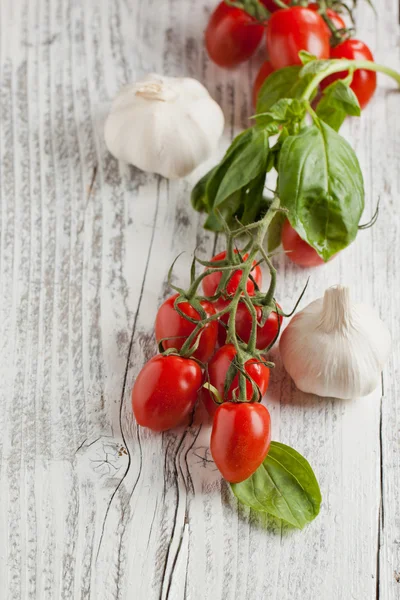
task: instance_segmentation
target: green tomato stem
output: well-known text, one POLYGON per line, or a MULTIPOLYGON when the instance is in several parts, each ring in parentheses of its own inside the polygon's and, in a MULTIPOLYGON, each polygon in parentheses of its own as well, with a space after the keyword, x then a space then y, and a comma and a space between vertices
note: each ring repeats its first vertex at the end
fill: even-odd
MULTIPOLYGON (((275 197, 268 211, 261 221, 240 228, 232 233, 226 227, 227 247, 227 264, 209 266, 196 278, 192 267, 192 280, 189 290, 181 293, 182 301, 178 297, 175 302, 175 308, 180 315, 196 325, 181 347, 179 354, 183 356, 189 356, 194 351, 197 337, 208 323, 218 320, 225 314, 229 313, 227 332, 227 342, 233 344, 236 350, 236 360, 238 364, 239 386, 239 396, 235 401, 244 402, 248 401, 246 382, 248 378, 245 373, 244 365, 251 355, 257 359, 261 356, 256 348, 257 316, 255 308, 247 291, 247 283, 251 275, 258 253, 261 253, 262 258, 269 267, 271 278, 270 284, 266 297, 272 304, 276 283, 276 271, 263 248, 263 241, 272 220, 280 205, 279 197, 275 197), (242 272, 238 286, 226 307, 211 316, 207 316, 200 304, 201 299, 196 292, 203 279, 214 270, 222 271, 221 280, 213 299, 217 299, 223 293, 223 289, 233 272, 238 270, 242 272), (239 301, 244 301, 248 307, 252 318, 252 327, 250 339, 247 345, 238 339, 236 332, 236 315, 239 301), (189 317, 179 309, 179 302, 188 301, 199 314, 199 321, 189 317), (235 253, 235 240, 238 236, 247 233, 249 240, 245 247, 246 252, 235 253), (247 258, 243 258, 247 253, 247 258)), ((256 394, 257 388, 253 383, 253 398, 256 394)))
POLYGON ((320 122, 318 116, 314 110, 313 109, 310 103, 307 100, 306 105, 306 109, 309 114, 316 125, 320 127, 318 128, 321 129, 320 122))
POLYGON ((255 308, 246 289, 245 296, 244 300, 249 311, 251 315, 252 320, 252 324, 250 338, 248 344, 248 352, 253 355, 256 353, 257 331, 257 313, 255 308))
MULTIPOLYGON (((230 304, 223 309, 217 313, 206 318, 198 321, 195 328, 188 337, 183 345, 182 344, 181 350, 182 356, 187 352, 194 342, 196 337, 200 332, 203 327, 208 323, 214 321, 219 320, 222 316, 230 311, 230 304)), ((188 320, 187 315, 182 313, 182 316, 188 320)))
POLYGON ((274 3, 279 7, 282 9, 288 9, 289 7, 281 0, 274 0, 274 3))
POLYGON ((274 296, 276 286, 277 272, 275 268, 274 268, 270 259, 263 249, 261 250, 263 257, 267 264, 269 268, 271 279, 270 285, 267 293, 264 299, 263 304, 266 306, 271 304, 274 296))
MULTIPOLYGON (((253 346, 255 349, 256 327, 256 318, 253 324, 254 332, 245 351, 241 347, 236 332, 236 317, 237 309, 240 299, 246 296, 246 289, 249 276, 253 268, 253 262, 262 245, 266 233, 274 215, 280 204, 280 200, 277 196, 273 201, 268 211, 262 220, 258 223, 258 227, 255 235, 251 250, 247 258, 243 263, 241 280, 229 306, 229 313, 227 342, 231 342, 234 346, 236 350, 238 363, 243 367, 247 359, 246 354, 251 352, 253 346)), ((271 267, 274 272, 274 269, 269 261, 271 277, 271 283, 268 293, 274 294, 276 282, 276 275, 271 271, 271 267)), ((240 386, 240 393, 239 400, 244 402, 247 401, 246 392, 246 386, 240 386)), ((243 228, 245 232, 247 228, 243 228)))
POLYGON ((330 65, 326 70, 316 74, 304 91, 301 98, 303 100, 309 100, 314 92, 325 78, 333 74, 347 70, 356 70, 363 69, 383 73, 391 77, 400 85, 400 74, 393 69, 376 63, 372 61, 349 60, 338 59, 331 61, 330 65))

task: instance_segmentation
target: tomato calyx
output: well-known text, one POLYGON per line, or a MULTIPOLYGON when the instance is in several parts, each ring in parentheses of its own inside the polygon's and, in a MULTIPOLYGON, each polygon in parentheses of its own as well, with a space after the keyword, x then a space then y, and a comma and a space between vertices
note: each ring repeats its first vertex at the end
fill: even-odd
POLYGON ((224 391, 224 397, 227 398, 229 391, 231 396, 228 401, 240 403, 243 402, 257 403, 261 402, 262 396, 259 388, 252 377, 247 372, 245 366, 251 360, 253 365, 256 358, 256 363, 260 363, 269 368, 273 367, 274 364, 264 359, 260 352, 250 354, 245 350, 239 354, 237 354, 232 361, 225 378, 224 391), (247 382, 251 383, 252 395, 250 399, 247 398, 247 382), (238 386, 232 389, 230 389, 236 376, 238 376, 238 386))
MULTIPOLYGON (((169 348, 166 350, 164 350, 161 343, 159 345, 159 354, 163 356, 174 356, 190 359, 197 363, 202 369, 206 369, 206 364, 198 359, 192 354, 196 351, 198 347, 197 341, 189 351, 183 352, 176 348, 169 348)), ((172 339, 170 338, 164 338, 162 341, 166 339, 172 339)))
MULTIPOLYGON (((165 304, 173 302, 173 310, 183 319, 183 323, 187 322, 193 325, 193 329, 185 335, 178 335, 158 337, 158 316, 156 322, 156 333, 158 340, 158 348, 160 354, 167 356, 172 354, 184 358, 192 358, 204 369, 204 364, 203 360, 207 360, 207 355, 202 360, 194 355, 199 348, 202 340, 202 336, 208 324, 212 322, 209 315, 206 311, 202 302, 195 297, 189 298, 181 288, 171 285, 178 292, 175 297, 169 298, 160 309, 159 313, 165 304), (189 314, 190 308, 197 318, 195 318, 189 314), (185 305, 185 311, 180 308, 181 303, 185 305), (171 342, 176 341, 176 345, 170 343, 166 345, 165 342, 171 342), (177 342, 184 340, 181 344, 177 342)), ((212 312, 214 313, 213 307, 211 306, 212 312)))
POLYGON ((270 15, 270 13, 264 5, 258 0, 224 0, 226 5, 241 9, 245 12, 255 20, 259 25, 260 21, 262 23, 268 19, 270 15))
POLYGON ((351 8, 341 2, 329 3, 322 1, 310 3, 307 7, 318 13, 323 19, 327 27, 330 38, 330 45, 335 46, 353 35, 355 31, 354 24, 354 20, 351 8), (342 17, 343 10, 345 11, 350 18, 352 26, 348 27, 342 17))
POLYGON ((255 404, 259 403, 267 390, 270 376, 269 371, 272 364, 259 352, 257 356, 249 354, 246 350, 245 345, 241 345, 243 352, 240 356, 234 344, 224 344, 214 355, 207 367, 203 383, 203 392, 201 396, 208 412, 212 416, 219 405, 227 402, 255 404))

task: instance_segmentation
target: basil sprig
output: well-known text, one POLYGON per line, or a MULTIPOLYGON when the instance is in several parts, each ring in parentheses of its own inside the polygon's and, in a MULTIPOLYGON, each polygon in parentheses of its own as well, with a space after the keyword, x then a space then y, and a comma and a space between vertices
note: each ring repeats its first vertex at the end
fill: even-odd
POLYGON ((311 245, 325 261, 351 243, 356 237, 359 223, 364 207, 364 190, 362 173, 356 155, 346 140, 320 119, 315 119, 315 124, 305 129, 297 135, 286 137, 280 153, 278 171, 279 175, 278 192, 282 206, 287 207, 289 221, 303 239, 311 245))
POLYGON ((259 512, 267 513, 284 521, 295 527, 301 529, 319 514, 321 502, 321 492, 315 475, 308 461, 300 454, 292 448, 284 444, 272 441, 269 452, 263 463, 251 477, 241 483, 231 484, 232 491, 240 502, 259 512))
MULTIPOLYGON (((320 81, 328 74, 338 71, 338 60, 318 60, 306 53, 300 53, 305 65, 288 67, 272 73, 263 84, 258 97, 255 125, 237 136, 219 164, 199 181, 192 192, 192 203, 195 209, 208 213, 205 228, 215 231, 223 230, 225 220, 231 228, 240 222, 245 225, 258 220, 265 214, 271 200, 263 196, 267 172, 274 168, 278 174, 277 194, 291 224, 302 238, 310 244, 325 261, 350 244, 356 237, 359 223, 364 207, 364 184, 359 162, 352 148, 338 131, 347 115, 360 116, 359 102, 351 89, 352 71, 346 79, 339 80, 327 87, 314 112, 310 103, 315 95, 320 81), (278 133, 278 138, 270 141, 278 133)), ((281 214, 276 220, 275 234, 268 243, 271 251, 280 241, 276 238, 283 219, 281 214)), ((348 60, 342 69, 351 64, 348 60)))
POLYGON ((338 80, 325 89, 322 98, 318 104, 316 113, 320 119, 326 123, 336 131, 338 132, 346 117, 347 116, 361 116, 361 110, 357 97, 353 91, 349 86, 349 82, 338 80))
POLYGON ((192 192, 191 198, 193 207, 197 210, 207 212, 209 216, 204 225, 206 229, 217 231, 223 231, 223 219, 231 227, 235 227, 235 218, 239 219, 244 225, 258 220, 266 210, 267 204, 263 197, 265 181, 268 168, 269 148, 269 136, 267 130, 263 128, 254 127, 246 130, 236 137, 218 166, 205 175, 196 185, 192 192))

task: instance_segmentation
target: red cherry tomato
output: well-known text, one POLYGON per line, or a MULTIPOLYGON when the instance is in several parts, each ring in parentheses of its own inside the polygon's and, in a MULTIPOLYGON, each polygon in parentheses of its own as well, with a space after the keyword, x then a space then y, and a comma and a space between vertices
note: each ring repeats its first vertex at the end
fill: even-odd
MULTIPOLYGON (((224 389, 227 372, 236 354, 236 350, 232 344, 228 344, 221 347, 215 354, 208 364, 208 376, 205 381, 207 381, 217 389, 221 397, 226 401, 232 400, 233 392, 239 385, 239 380, 238 375, 235 376, 226 396, 224 393, 224 389)), ((265 394, 268 388, 270 373, 268 367, 254 359, 249 359, 245 364, 245 370, 259 388, 261 396, 265 394)), ((214 415, 217 407, 212 395, 207 389, 203 388, 201 392, 201 397, 211 417, 214 415)), ((253 393, 253 389, 250 381, 246 381, 246 399, 251 400, 253 393)))
MULTIPOLYGON (((274 1, 275 0, 261 0, 261 1, 270 13, 276 12, 277 10, 281 10, 281 7, 277 5, 274 1)), ((283 0, 283 1, 285 4, 289 4, 290 0, 283 0)))
MULTIPOLYGON (((203 289, 205 296, 210 297, 214 295, 217 289, 222 276, 222 272, 217 270, 204 278, 202 282, 203 289)), ((236 291, 242 275, 242 270, 236 270, 232 275, 228 281, 225 290, 227 295, 233 295, 236 291)), ((262 281, 262 273, 259 266, 255 266, 251 272, 251 276, 260 288, 262 281)), ((247 291, 250 295, 254 295, 255 291, 255 287, 253 282, 249 277, 247 284, 247 291)), ((211 258, 212 261, 220 261, 226 259, 226 250, 211 258)), ((247 254, 243 256, 244 261, 248 256, 247 254)), ((255 261, 253 264, 256 265, 255 261)))
MULTIPOLYGON (((342 18, 338 13, 328 7, 325 12, 333 24, 338 30, 346 28, 346 24, 342 18)), ((308 5, 308 8, 316 12, 319 10, 319 5, 316 3, 312 3, 308 5)), ((325 23, 327 30, 328 35, 331 36, 331 32, 327 24, 325 23)))
POLYGON ((278 11, 271 16, 267 28, 267 48, 270 61, 272 66, 275 70, 292 65, 302 65, 298 54, 300 50, 305 50, 320 59, 329 58, 329 38, 325 22, 319 14, 312 10, 299 6, 295 6, 284 10, 278 11))
POLYGON ((135 382, 132 392, 132 405, 134 414, 138 424, 156 431, 164 431, 177 426, 185 421, 194 407, 202 380, 202 372, 200 366, 194 360, 172 355, 167 356, 158 355, 153 358, 142 368, 135 382))
POLYGON ((212 14, 208 23, 205 33, 205 38, 206 48, 210 58, 213 62, 222 67, 232 68, 244 61, 248 60, 255 51, 261 40, 264 32, 264 27, 244 11, 238 8, 229 5, 224 2, 220 3, 212 14))
MULTIPOLYGON (((361 108, 365 107, 371 99, 375 91, 377 84, 377 77, 376 72, 363 69, 361 69, 354 72, 351 88, 356 95, 360 104, 361 108)), ((330 58, 335 59, 344 58, 352 60, 363 60, 374 61, 373 55, 368 47, 362 41, 351 39, 346 41, 331 49, 330 58)), ((323 80, 322 85, 323 88, 332 83, 338 79, 347 77, 348 72, 344 71, 332 75, 323 80)))
POLYGON ((262 463, 268 452, 271 440, 271 423, 269 411, 262 404, 246 403, 233 403, 227 402, 218 407, 213 422, 210 447, 213 458, 223 477, 231 483, 237 483, 243 481, 252 475, 262 463))
MULTIPOLYGON (((156 338, 158 343, 165 338, 173 338, 162 342, 164 350, 171 348, 180 349, 189 335, 193 332, 195 325, 183 317, 175 310, 174 303, 179 294, 176 294, 165 301, 161 306, 158 311, 155 324, 155 330, 156 338)), ((206 362, 210 359, 214 352, 217 339, 218 324, 215 320, 206 324, 204 328, 200 331, 200 339, 198 347, 193 356, 202 362, 206 362)), ((183 302, 178 305, 182 312, 192 318, 197 320, 201 319, 198 313, 189 302, 183 302)), ((202 301, 201 304, 208 317, 216 313, 214 307, 209 301, 202 301)))
MULTIPOLYGON (((283 317, 276 312, 272 311, 263 326, 257 325, 256 342, 256 347, 261 350, 267 347, 276 337, 281 326, 283 317)), ((249 343, 252 327, 252 317, 247 305, 243 302, 239 302, 237 309, 235 323, 236 333, 245 343, 249 343)), ((219 324, 218 333, 218 341, 221 346, 226 343, 227 334, 226 329, 223 325, 219 324)), ((216 313, 221 310, 230 302, 221 298, 215 302, 216 313)), ((255 306, 258 324, 262 318, 262 307, 255 306)), ((229 313, 222 315, 221 320, 228 326, 229 313)))
POLYGON ((284 249, 287 253, 289 259, 296 264, 302 267, 311 267, 324 264, 324 261, 312 247, 300 237, 287 219, 286 219, 283 226, 282 233, 282 244, 284 249))
POLYGON ((256 109, 257 99, 259 91, 267 77, 274 71, 269 61, 264 62, 259 71, 255 80, 253 90, 253 104, 256 109))

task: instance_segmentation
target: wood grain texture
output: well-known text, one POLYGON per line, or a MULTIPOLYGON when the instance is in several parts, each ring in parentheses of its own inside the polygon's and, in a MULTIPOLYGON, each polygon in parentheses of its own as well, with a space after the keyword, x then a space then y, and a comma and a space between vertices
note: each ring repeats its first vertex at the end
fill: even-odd
MULTIPOLYGON (((263 52, 237 71, 223 71, 207 61, 201 35, 213 3, 209 0, 117 0, 102 2, 67 0, 1 0, 0 13, 0 457, 0 599, 19 599, 252 600, 363 600, 400 598, 400 415, 398 406, 400 366, 398 293, 400 272, 399 174, 400 138, 399 95, 393 92, 393 83, 382 78, 378 93, 360 121, 354 119, 343 128, 360 159, 366 182, 368 220, 381 196, 381 212, 377 226, 359 235, 356 243, 323 269, 313 271, 304 304, 321 295, 327 286, 337 283, 351 284, 354 298, 376 304, 393 332, 393 353, 383 376, 383 388, 365 399, 348 402, 324 400, 298 392, 283 370, 278 354, 267 399, 273 421, 273 437, 298 449, 310 460, 320 481, 323 501, 320 517, 300 533, 239 506, 214 467, 208 448, 210 427, 200 407, 190 427, 159 435, 137 428, 130 408, 130 390, 141 365, 156 351, 152 326, 158 305, 169 293, 165 277, 175 255, 185 250, 175 269, 176 280, 185 285, 192 250, 207 258, 222 242, 202 230, 202 218, 190 207, 189 194, 198 174, 174 183, 117 163, 104 148, 102 129, 110 101, 122 85, 152 71, 199 78, 223 108, 227 120, 223 146, 246 124, 251 111, 251 86, 263 52)), ((364 4, 358 18, 359 36, 369 42, 379 61, 400 69, 398 11, 397 0, 381 0, 378 21, 364 4)), ((279 270, 278 296, 288 309, 302 290, 307 275, 280 256, 275 260, 279 270)))

